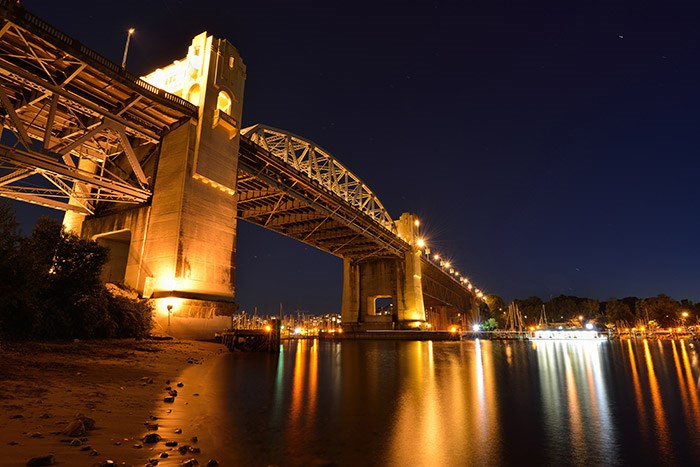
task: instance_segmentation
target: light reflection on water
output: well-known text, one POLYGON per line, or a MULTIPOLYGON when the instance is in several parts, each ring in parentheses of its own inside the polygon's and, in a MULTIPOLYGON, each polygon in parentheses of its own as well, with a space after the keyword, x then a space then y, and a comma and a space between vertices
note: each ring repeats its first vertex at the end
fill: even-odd
POLYGON ((210 414, 220 444, 230 457, 221 456, 222 465, 449 465, 574 465, 687 464, 688 459, 700 459, 700 428, 699 369, 697 353, 686 341, 546 342, 533 343, 513 341, 414 342, 372 341, 323 342, 305 340, 284 343, 280 355, 228 354, 215 372, 222 393, 228 394, 228 405, 223 413, 210 414))

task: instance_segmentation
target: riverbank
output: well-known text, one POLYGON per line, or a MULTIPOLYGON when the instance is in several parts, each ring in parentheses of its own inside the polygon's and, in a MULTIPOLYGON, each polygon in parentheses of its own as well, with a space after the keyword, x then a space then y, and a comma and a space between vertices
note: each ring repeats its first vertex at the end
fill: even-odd
POLYGON ((196 375, 206 374, 207 369, 227 350, 222 345, 209 342, 171 340, 167 341, 123 339, 60 343, 38 343, 0 344, 0 462, 0 466, 23 466, 30 458, 52 454, 57 465, 89 466, 112 459, 116 464, 143 465, 151 458, 160 460, 159 465, 177 465, 190 458, 196 458, 202 466, 215 457, 199 439, 181 415, 185 412, 197 412, 200 404, 200 392, 205 391, 196 375), (82 419, 84 428, 90 428, 90 419, 94 420, 94 428, 80 435, 80 426, 71 434, 63 434, 80 413, 89 419, 82 419), (148 433, 156 433, 163 439, 157 443, 146 443, 142 438, 148 433), (165 441, 176 442, 177 446, 165 446, 165 441), (174 397, 172 402, 164 402, 165 397, 174 397), (177 449, 188 445, 183 454, 177 449), (165 452, 169 457, 160 457, 165 452))

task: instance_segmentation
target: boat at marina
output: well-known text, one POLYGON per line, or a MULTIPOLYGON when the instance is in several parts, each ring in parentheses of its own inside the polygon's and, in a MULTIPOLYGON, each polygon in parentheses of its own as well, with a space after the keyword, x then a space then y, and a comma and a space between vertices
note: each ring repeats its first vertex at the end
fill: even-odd
POLYGON ((608 336, 607 333, 602 333, 594 329, 580 328, 551 328, 537 329, 533 330, 528 333, 528 339, 533 340, 589 340, 599 341, 608 340, 608 336))

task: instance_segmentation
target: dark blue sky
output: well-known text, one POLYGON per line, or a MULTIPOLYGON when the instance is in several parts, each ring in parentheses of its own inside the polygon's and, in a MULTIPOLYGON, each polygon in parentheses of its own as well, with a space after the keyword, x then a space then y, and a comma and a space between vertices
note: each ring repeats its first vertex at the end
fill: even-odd
MULTIPOLYGON (((307 137, 333 154, 372 187, 394 218, 408 210, 421 216, 431 249, 449 257, 478 287, 506 298, 568 294, 602 299, 634 295, 642 297, 663 294, 700 301, 698 143, 700 116, 700 6, 695 2, 640 2, 590 1, 583 7, 563 7, 564 2, 453 2, 349 2, 343 7, 330 6, 336 2, 138 1, 105 2, 81 1, 24 1, 24 7, 116 62, 120 62, 127 28, 135 26, 127 69, 144 74, 183 56, 192 36, 205 30, 236 45, 248 67, 243 124, 265 123, 307 137)), ((253 226, 239 226, 237 300, 247 309, 275 310, 282 301, 286 310, 339 311, 343 270, 339 259, 253 226)), ((22 207, 25 230, 40 210, 22 207)))

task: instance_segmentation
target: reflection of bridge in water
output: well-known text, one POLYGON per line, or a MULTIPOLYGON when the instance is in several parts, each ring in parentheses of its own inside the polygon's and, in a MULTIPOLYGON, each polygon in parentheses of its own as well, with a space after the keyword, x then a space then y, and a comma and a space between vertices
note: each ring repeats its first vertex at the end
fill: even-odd
POLYGON ((4 112, 3 127, 14 135, 3 138, 0 148, 0 195, 66 211, 64 226, 84 237, 93 238, 111 249, 111 260, 104 274, 107 281, 122 281, 156 302, 157 309, 166 315, 172 311, 174 332, 205 333, 229 323, 234 306, 234 287, 237 219, 242 219, 296 239, 343 259, 344 273, 342 323, 361 329, 416 328, 426 324, 426 308, 431 309, 434 323, 444 327, 458 315, 474 311, 477 294, 465 276, 432 263, 420 235, 417 216, 405 213, 395 222, 369 187, 334 157, 304 137, 262 125, 240 129, 246 67, 232 44, 203 33, 193 39, 185 58, 140 79, 7 0, 0 0, 0 103, 4 112), (377 314, 377 299, 392 299, 392 314, 377 314))

